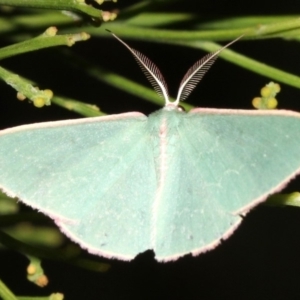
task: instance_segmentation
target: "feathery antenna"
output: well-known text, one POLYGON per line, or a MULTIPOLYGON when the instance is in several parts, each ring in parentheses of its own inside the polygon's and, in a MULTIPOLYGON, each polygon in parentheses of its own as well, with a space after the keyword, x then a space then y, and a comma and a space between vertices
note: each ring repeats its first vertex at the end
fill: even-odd
POLYGON ((177 106, 179 103, 179 101, 184 101, 194 89, 200 81, 216 60, 220 52, 231 45, 244 36, 244 35, 239 36, 239 37, 227 44, 223 47, 215 52, 206 55, 195 63, 188 70, 184 76, 180 84, 176 100, 173 104, 177 106))
POLYGON ((149 81, 157 93, 164 98, 166 104, 170 103, 168 94, 168 90, 167 85, 163 76, 157 66, 147 57, 143 54, 127 45, 126 43, 113 33, 107 29, 105 30, 109 32, 120 42, 130 51, 136 60, 138 64, 141 68, 146 77, 149 81))
POLYGON ((244 35, 239 36, 239 37, 227 44, 217 51, 206 55, 195 63, 188 70, 184 76, 180 84, 176 100, 174 102, 170 102, 169 99, 167 85, 163 76, 156 65, 147 57, 143 54, 127 45, 126 43, 113 33, 109 29, 105 29, 110 33, 130 51, 134 57, 149 81, 154 88, 157 93, 162 96, 165 100, 165 105, 171 104, 178 107, 179 101, 184 101, 194 89, 200 81, 216 60, 220 52, 243 37, 244 35))

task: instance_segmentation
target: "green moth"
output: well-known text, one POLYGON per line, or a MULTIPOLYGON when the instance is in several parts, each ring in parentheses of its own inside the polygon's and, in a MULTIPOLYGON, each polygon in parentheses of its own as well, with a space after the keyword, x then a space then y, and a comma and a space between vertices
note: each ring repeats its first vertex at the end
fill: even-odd
POLYGON ((186 113, 178 105, 180 100, 186 99, 223 49, 234 42, 230 43, 218 51, 207 55, 192 66, 182 79, 176 101, 170 103, 166 84, 157 67, 145 56, 132 48, 113 34, 133 55, 158 93, 165 98, 165 107, 147 117, 141 113, 133 112, 101 117, 41 123, 21 126, 0 131, 0 187, 4 192, 51 217, 65 234, 90 252, 102 256, 124 260, 131 260, 138 254, 150 249, 154 250, 156 259, 160 261, 171 261, 189 253, 196 255, 214 248, 234 231, 251 208, 262 202, 271 194, 280 190, 300 172, 300 114, 292 111, 278 110, 265 111, 198 108, 186 113))

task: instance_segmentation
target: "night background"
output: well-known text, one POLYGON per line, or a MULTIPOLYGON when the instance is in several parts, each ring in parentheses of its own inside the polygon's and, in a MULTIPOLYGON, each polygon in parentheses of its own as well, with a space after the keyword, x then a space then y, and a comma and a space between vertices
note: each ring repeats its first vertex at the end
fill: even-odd
MULTIPOLYGON (((15 250, 0 248, 0 278, 16 295, 41 296, 57 292, 63 293, 66 299, 254 299, 300 299, 300 208, 289 206, 271 206, 262 204, 252 210, 245 218, 234 234, 214 250, 195 257, 188 255, 174 262, 162 263, 155 261, 153 251, 148 251, 139 255, 131 262, 104 259, 81 252, 80 257, 110 264, 108 272, 95 272, 59 260, 43 259, 42 266, 49 280, 47 287, 41 288, 26 280, 27 257, 15 250)), ((1 61, 1 66, 37 83, 40 89, 51 89, 55 94, 98 106, 103 112, 110 114, 139 111, 147 115, 161 107, 131 94, 104 83, 91 76, 75 58, 79 56, 89 61, 91 65, 109 70, 150 88, 149 84, 129 52, 104 29, 109 28, 132 47, 146 55, 159 67, 167 82, 171 96, 175 97, 179 83, 189 67, 207 53, 199 49, 143 39, 122 36, 122 26, 113 28, 109 22, 97 27, 88 24, 88 19, 79 27, 71 22, 67 25, 57 25, 54 21, 48 25, 24 26, 15 24, 14 29, 6 30, 2 26, 0 43, 2 47, 37 36, 51 25, 56 26, 59 34, 84 31, 90 26, 93 31, 89 40, 77 43, 70 48, 64 46, 48 48, 15 56, 1 61), (104 33, 98 36, 93 34, 97 30, 104 33)), ((200 107, 252 109, 251 100, 260 95, 260 89, 271 81, 279 83, 282 91, 277 95, 278 108, 300 111, 300 76, 298 88, 255 73, 219 58, 187 100, 189 104, 200 107)), ((260 1, 211 1, 182 1, 153 1, 153 7, 146 7, 146 11, 156 13, 180 13, 195 14, 194 19, 158 26, 157 29, 187 30, 199 30, 202 23, 239 17, 254 16, 260 17, 285 16, 292 20, 300 17, 300 4, 293 0, 279 1, 264 0, 260 1)), ((300 72, 300 30, 298 34, 288 39, 274 38, 241 40, 232 45, 230 49, 261 62, 297 76, 300 72)), ((83 116, 54 104, 36 109, 29 100, 17 101, 15 89, 0 80, 0 129, 29 123, 79 118, 83 116)), ((46 11, 21 8, 16 8, 12 11, 0 10, 0 19, 13 22, 17 16, 33 16, 46 11)), ((142 1, 120 1, 116 3, 106 2, 101 6, 93 5, 104 10, 118 10, 121 17, 123 10, 142 1)), ((288 185, 281 193, 299 192, 300 176, 288 185)), ((214 40, 223 45, 233 39, 214 40)), ((130 15, 121 20, 126 28, 130 15)), ((22 206, 21 211, 27 213, 30 209, 22 206)))

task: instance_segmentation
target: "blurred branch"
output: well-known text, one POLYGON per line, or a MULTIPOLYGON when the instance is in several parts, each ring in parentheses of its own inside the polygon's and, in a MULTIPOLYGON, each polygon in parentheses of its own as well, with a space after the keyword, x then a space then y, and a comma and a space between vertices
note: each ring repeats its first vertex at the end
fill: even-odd
POLYGON ((81 267, 85 269, 100 272, 106 272, 110 268, 110 264, 99 262, 95 260, 83 259, 78 257, 78 251, 66 251, 50 249, 43 248, 30 245, 16 239, 12 237, 0 229, 0 243, 7 247, 31 256, 65 262, 75 266, 81 267))
MULTIPOLYGON (((196 15, 195 14, 183 13, 164 13, 156 12, 154 13, 143 13, 139 15, 135 16, 127 21, 126 23, 131 26, 155 27, 162 26, 169 26, 173 24, 179 24, 183 22, 191 21, 196 19, 196 15)), ((117 18, 118 22, 121 19, 117 18)))
POLYGON ((53 96, 53 92, 49 89, 41 90, 34 85, 31 81, 25 78, 20 77, 19 75, 15 74, 10 71, 0 67, 0 76, 7 84, 11 86, 18 91, 17 98, 20 100, 24 100, 27 98, 33 102, 36 107, 43 107, 43 105, 50 105, 52 102, 62 107, 80 114, 87 117, 93 117, 98 116, 105 115, 105 113, 100 111, 98 107, 94 105, 78 101, 74 99, 56 96, 53 96))
POLYGON ((0 295, 1 299, 6 300, 63 300, 64 298, 63 294, 59 293, 54 293, 48 296, 41 296, 43 297, 35 296, 15 296, 13 292, 6 286, 2 280, 0 280, 0 295))
POLYGON ((21 0, 0 0, 0 6, 2 5, 18 7, 37 8, 59 10, 63 10, 72 11, 87 15, 93 18, 100 19, 102 16, 102 11, 95 8, 91 6, 86 4, 84 0, 25 0, 27 1, 21 0))
MULTIPOLYGON (((90 36, 84 32, 80 33, 63 35, 56 35, 57 29, 54 27, 50 27, 41 35, 23 42, 17 43, 0 49, 0 59, 6 58, 20 54, 45 48, 62 45, 72 46, 75 42, 88 40, 90 36)), ((53 93, 50 89, 40 90, 30 81, 4 68, 0 67, 0 78, 4 80, 7 84, 12 86, 19 93, 17 97, 21 100, 28 98, 33 102, 35 106, 40 107, 46 105, 50 105, 53 93)), ((53 101, 61 106, 80 113, 86 116, 92 116, 101 115, 98 108, 70 99, 67 100, 62 98, 56 97, 53 101)))
POLYGON ((96 105, 85 103, 72 99, 64 97, 54 96, 51 100, 51 102, 66 109, 70 111, 73 111, 83 116, 90 117, 94 117, 99 116, 106 115, 104 112, 100 111, 100 110, 96 105))
MULTIPOLYGON (((255 73, 259 74, 276 81, 298 88, 300 88, 300 77, 296 75, 286 72, 253 59, 229 49, 226 49, 221 52, 219 56, 224 59, 235 64, 240 66, 255 73)), ((211 42, 187 42, 183 43, 179 42, 175 42, 171 44, 178 44, 204 50, 209 52, 213 52, 220 49, 222 45, 211 42)))
POLYGON ((18 43, 11 45, 6 47, 0 48, 0 59, 2 59, 28 52, 33 51, 39 50, 45 48, 63 45, 69 46, 69 47, 73 46, 76 42, 81 41, 85 41, 90 38, 90 35, 84 32, 72 34, 56 35, 57 30, 56 27, 49 27, 43 34, 37 37, 18 43))
MULTIPOLYGON (((163 42, 180 41, 181 43, 189 41, 210 40, 216 41, 219 40, 231 40, 241 35, 245 34, 244 39, 262 38, 266 38, 270 37, 274 38, 278 35, 282 36, 290 30, 299 29, 300 27, 300 18, 296 18, 273 23, 263 24, 259 24, 249 27, 239 27, 228 29, 200 30, 172 30, 149 28, 134 26, 129 26, 125 23, 116 21, 109 24, 108 29, 119 35, 123 38, 130 38, 140 40, 145 40, 155 42, 163 42)), ((89 28, 84 27, 84 30, 94 35, 101 36, 107 36, 106 32, 93 28, 89 28)))
POLYGON ((18 299, 9 288, 5 285, 3 281, 0 280, 0 297, 4 300, 18 300, 18 299))
POLYGON ((4 17, 0 18, 0 33, 7 33, 12 32, 21 28, 33 32, 41 31, 45 28, 53 26, 54 23, 56 27, 65 25, 64 26, 68 25, 72 27, 74 26, 74 21, 68 16, 60 12, 54 11, 56 12, 48 11, 41 11, 38 13, 33 14, 9 15, 5 18, 4 17))
POLYGON ((215 29, 224 28, 222 29, 229 28, 227 29, 238 28, 257 27, 262 24, 266 25, 267 24, 272 24, 284 22, 288 21, 293 20, 300 17, 300 15, 272 15, 274 16, 269 15, 265 16, 261 15, 262 16, 249 16, 237 17, 223 18, 220 20, 215 20, 207 22, 197 24, 196 27, 200 29, 215 29))
POLYGON ((291 206, 300 207, 300 192, 292 192, 294 193, 286 194, 276 194, 269 197, 266 203, 267 205, 276 206, 282 206, 286 205, 291 206))
POLYGON ((33 102, 36 107, 41 107, 45 105, 50 105, 52 96, 53 96, 53 92, 49 89, 41 90, 35 86, 28 80, 4 68, 0 67, 0 78, 5 81, 8 85, 12 86, 18 92, 17 97, 20 100, 24 100, 27 98, 33 102))

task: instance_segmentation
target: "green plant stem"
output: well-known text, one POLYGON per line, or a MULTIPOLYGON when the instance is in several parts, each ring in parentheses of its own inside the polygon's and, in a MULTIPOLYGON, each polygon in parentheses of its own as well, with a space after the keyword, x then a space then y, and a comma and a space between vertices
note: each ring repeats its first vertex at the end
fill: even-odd
POLYGON ((260 24, 253 29, 253 36, 262 36, 270 34, 280 33, 286 31, 295 29, 299 29, 300 25, 300 19, 298 16, 297 18, 280 22, 278 22, 267 24, 260 24))
MULTIPOLYGON (((215 41, 220 40, 231 40, 241 35, 245 34, 244 39, 263 38, 268 37, 268 35, 272 35, 273 39, 278 34, 282 35, 286 31, 300 28, 300 18, 297 18, 274 23, 262 24, 250 27, 228 29, 208 30, 195 30, 191 31, 158 29, 133 26, 129 26, 121 22, 114 22, 109 24, 108 29, 119 35, 123 38, 131 38, 140 40, 144 40, 156 42, 170 42, 172 41, 183 42, 205 40, 211 40, 215 41)), ((84 30, 98 36, 107 36, 107 33, 101 30, 97 30, 94 28, 86 28, 85 26, 84 30)))
MULTIPOLYGON (((20 54, 45 48, 63 45, 70 46, 74 45, 75 42, 79 41, 83 41, 87 40, 90 36, 84 32, 75 34, 55 35, 51 36, 47 34, 48 30, 45 33, 37 37, 18 43, 11 45, 6 47, 0 48, 0 59, 6 58, 20 54)), ((51 28, 55 31, 54 27, 51 28)))
POLYGON ((94 117, 106 115, 107 114, 103 112, 95 105, 84 103, 70 98, 54 96, 51 100, 51 102, 68 110, 73 111, 81 115, 88 117, 94 117))
POLYGON ((196 18, 196 15, 192 14, 184 13, 161 13, 157 12, 155 13, 143 13, 136 16, 128 20, 127 20, 126 24, 133 26, 153 27, 164 26, 169 26, 173 24, 177 24, 181 22, 191 21, 196 18))
MULTIPOLYGON (((120 36, 122 38, 129 38, 137 40, 141 40, 154 42, 161 43, 173 41, 182 41, 205 40, 231 40, 247 32, 250 32, 251 28, 243 29, 245 28, 239 29, 241 28, 230 30, 208 30, 204 31, 200 30, 194 31, 176 30, 149 28, 145 27, 129 26, 121 22, 115 21, 117 22, 110 23, 105 27, 120 36)), ((108 33, 103 30, 92 28, 83 27, 85 31, 95 36, 108 37, 108 33)))
POLYGON ((44 29, 54 25, 59 27, 62 26, 70 25, 70 27, 74 27, 74 20, 68 16, 57 11, 39 11, 39 13, 33 14, 28 14, 13 16, 9 16, 5 19, 4 17, 0 18, 0 34, 8 33, 14 31, 19 29, 17 28, 23 28, 32 32, 36 32, 44 30, 44 29))
MULTIPOLYGON (((255 73, 259 74, 276 81, 298 88, 300 88, 300 77, 280 70, 276 68, 272 67, 258 61, 245 56, 235 52, 229 49, 226 49, 221 52, 219 56, 226 60, 231 62, 244 68, 252 71, 255 73)), ((178 44, 204 50, 209 52, 213 52, 221 48, 222 46, 218 44, 211 42, 192 42, 180 43, 174 42, 171 44, 178 44)))
POLYGON ((252 27, 256 27, 261 25, 259 24, 264 24, 264 25, 268 24, 286 22, 300 17, 300 15, 275 15, 271 16, 271 15, 266 16, 262 15, 260 16, 251 16, 237 17, 223 18, 220 20, 213 20, 208 22, 200 23, 196 25, 196 28, 207 29, 214 29, 218 30, 219 28, 223 28, 223 29, 227 28, 230 29, 235 28, 252 27))
MULTIPOLYGON (((168 30, 156 29, 156 31, 151 33, 154 29, 148 28, 145 35, 141 32, 134 33, 136 29, 145 30, 144 26, 154 26, 169 25, 174 22, 185 21, 195 19, 195 15, 191 14, 157 13, 150 13, 136 14, 133 18, 128 19, 126 23, 122 22, 123 10, 117 20, 107 26, 118 34, 132 38, 148 40, 150 33, 152 41, 159 31, 163 38, 173 39, 173 37, 186 40, 204 40, 227 40, 232 39, 244 33, 248 32, 258 38, 256 31, 263 26, 265 30, 270 31, 268 35, 275 37, 283 37, 291 31, 299 28, 298 20, 299 16, 295 15, 285 16, 250 16, 234 18, 230 18, 220 21, 213 21, 206 23, 200 23, 195 25, 196 28, 201 28, 201 30, 184 31, 180 30, 168 30)), ((24 26, 33 30, 41 30, 54 24, 57 26, 66 25, 71 25, 64 30, 74 31, 74 21, 65 15, 54 12, 48 12, 46 13, 40 12, 36 14, 12 16, 7 20, 4 18, 0 19, 0 32, 7 32, 15 30, 20 26, 24 26)), ((84 30, 98 36, 108 34, 97 28, 85 27, 84 30)), ((161 38, 156 42, 164 42, 161 38)))
MULTIPOLYGON (((277 33, 276 36, 276 38, 281 38, 289 41, 290 40, 300 41, 300 29, 294 29, 280 33, 277 33)), ((268 36, 271 38, 274 36, 271 34, 268 36)))
POLYGON ((11 86, 17 91, 23 95, 27 98, 34 102, 37 99, 42 99, 46 105, 50 105, 50 101, 52 97, 52 92, 47 92, 50 90, 40 90, 32 85, 32 83, 26 79, 20 77, 19 75, 15 74, 8 70, 1 67, 0 68, 0 78, 4 80, 7 84, 11 86))
POLYGON ((3 228, 3 231, 14 238, 28 244, 37 245, 44 247, 52 248, 53 249, 61 246, 65 240, 64 236, 60 233, 58 229, 52 226, 48 226, 40 225, 36 226, 30 223, 26 224, 19 223, 9 227, 3 228))
POLYGON ((30 245, 24 243, 12 237, 6 233, 4 231, 0 230, 0 243, 4 245, 11 249, 15 249, 16 250, 30 255, 44 258, 51 257, 54 259, 62 258, 54 254, 53 250, 50 251, 45 249, 40 249, 30 245))
POLYGON ((64 299, 62 294, 56 293, 57 294, 52 294, 48 296, 41 296, 43 297, 35 296, 19 296, 18 295, 17 300, 57 300, 55 299, 60 300, 64 299))
POLYGON ((291 206, 300 207, 300 192, 292 192, 294 193, 286 194, 276 194, 269 197, 266 203, 267 205, 274 206, 282 206, 286 205, 291 206))
POLYGON ((53 249, 49 250, 44 248, 39 248, 22 242, 12 237, 4 232, 0 230, 0 243, 9 248, 32 256, 54 260, 61 261, 90 270, 101 272, 107 271, 110 267, 108 264, 90 260, 73 257, 67 254, 53 250, 53 249))
POLYGON ((69 110, 74 111, 84 116, 89 117, 93 117, 98 116, 105 115, 105 113, 100 111, 97 106, 81 102, 74 99, 67 98, 56 96, 54 97, 45 90, 40 90, 34 86, 34 84, 30 80, 21 77, 15 74, 10 71, 0 67, 0 76, 6 83, 10 85, 16 90, 27 97, 29 99, 33 101, 37 98, 44 98, 46 105, 50 105, 51 101, 56 104, 69 110))
MULTIPOLYGON (((247 34, 244 39, 275 37, 283 37, 289 34, 290 31, 299 29, 300 25, 300 18, 295 16, 274 16, 270 17, 266 16, 261 16, 255 21, 254 17, 251 19, 247 17, 234 19, 232 20, 233 26, 224 27, 223 25, 218 27, 218 20, 214 26, 213 22, 207 24, 207 28, 213 28, 213 30, 192 30, 188 31, 180 30, 171 30, 148 28, 142 27, 158 24, 169 19, 170 22, 179 18, 193 18, 193 15, 182 16, 178 15, 160 13, 160 14, 153 18, 147 14, 143 14, 137 17, 137 24, 134 23, 135 18, 125 23, 121 22, 119 17, 115 22, 109 23, 108 28, 123 38, 124 37, 141 40, 145 40, 157 42, 163 42, 166 40, 195 41, 204 40, 212 40, 216 41, 233 39, 243 34, 247 34), (131 26, 133 25, 141 25, 139 26, 131 26), (151 19, 153 20, 151 25, 151 19)), ((59 25, 64 24, 70 24, 70 28, 65 28, 66 31, 72 32, 76 30, 72 21, 65 16, 54 14, 51 12, 36 15, 12 17, 8 22, 4 19, 0 19, 0 31, 8 32, 17 29, 18 26, 24 26, 35 29, 55 24, 59 25)), ((103 36, 107 37, 107 32, 98 28, 94 28, 90 27, 83 27, 84 31, 91 33, 95 36, 103 36)), ((205 27, 205 23, 202 25, 205 27)))
POLYGON ((3 300, 18 300, 18 299, 12 292, 3 282, 3 281, 0 280, 0 295, 3 300))
POLYGON ((19 7, 40 8, 44 9, 63 10, 72 11, 90 16, 91 17, 99 19, 102 17, 102 11, 95 8, 87 4, 83 1, 75 0, 25 0, 0 0, 0 5, 19 7))

